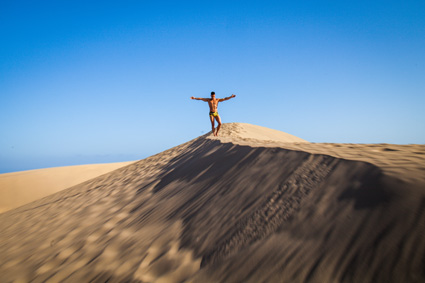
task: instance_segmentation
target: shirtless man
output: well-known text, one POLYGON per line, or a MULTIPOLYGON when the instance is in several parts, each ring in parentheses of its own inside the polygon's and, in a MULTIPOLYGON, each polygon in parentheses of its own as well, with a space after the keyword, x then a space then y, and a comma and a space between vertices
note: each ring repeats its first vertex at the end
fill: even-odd
POLYGON ((220 102, 225 101, 235 97, 237 96, 233 94, 229 97, 228 97, 221 99, 216 99, 215 96, 215 92, 211 92, 211 98, 199 98, 191 97, 191 99, 204 101, 208 103, 210 110, 209 114, 212 127, 212 132, 214 136, 217 136, 221 126, 221 119, 217 111, 219 101, 220 102), (218 125, 215 131, 214 123, 215 125, 215 120, 216 118, 218 125))

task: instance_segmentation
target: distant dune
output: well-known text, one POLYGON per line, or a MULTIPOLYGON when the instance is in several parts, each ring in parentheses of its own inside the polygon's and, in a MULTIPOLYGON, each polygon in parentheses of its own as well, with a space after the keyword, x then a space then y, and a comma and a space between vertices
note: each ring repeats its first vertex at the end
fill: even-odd
POLYGON ((425 282, 425 276, 425 145, 391 145, 325 144, 311 143, 287 134, 248 124, 231 123, 223 125, 221 136, 213 137, 210 133, 160 153, 20 207, 0 214, 0 281, 69 282, 345 282, 425 282))
POLYGON ((133 162, 118 162, 120 163, 96 164, 72 166, 50 168, 24 171, 10 173, 0 174, 0 213, 20 206, 59 191, 83 182, 121 167, 131 164, 133 162))

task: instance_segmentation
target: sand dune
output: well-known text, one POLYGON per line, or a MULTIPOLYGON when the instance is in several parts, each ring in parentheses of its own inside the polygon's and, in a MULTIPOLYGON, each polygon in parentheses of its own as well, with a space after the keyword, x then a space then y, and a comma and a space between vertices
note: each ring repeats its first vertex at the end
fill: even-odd
POLYGON ((121 167, 131 164, 133 162, 118 162, 120 163, 95 164, 60 167, 32 170, 0 174, 0 213, 15 208, 51 194, 78 184, 121 167))
POLYGON ((263 133, 258 139, 259 132, 244 124, 224 124, 221 137, 215 138, 208 134, 176 147, 0 215, 0 281, 69 282, 184 282, 424 282, 425 240, 425 184, 423 177, 425 162, 425 146, 312 144, 301 140, 285 139, 283 134, 277 141, 263 133))
POLYGON ((251 142, 256 143, 272 142, 293 143, 307 143, 309 142, 298 137, 288 134, 284 132, 255 125, 244 123, 227 123, 220 131, 220 137, 215 137, 211 135, 208 135, 208 138, 216 139, 219 138, 222 142, 226 142, 241 143, 237 141, 251 142))

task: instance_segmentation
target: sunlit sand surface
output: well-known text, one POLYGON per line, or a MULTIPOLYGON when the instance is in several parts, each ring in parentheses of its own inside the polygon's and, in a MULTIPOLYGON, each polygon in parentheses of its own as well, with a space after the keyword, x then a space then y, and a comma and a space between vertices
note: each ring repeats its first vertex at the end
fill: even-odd
POLYGON ((0 215, 0 281, 66 282, 286 282, 425 282, 424 262, 425 256, 425 145, 353 144, 326 144, 310 143, 293 136, 253 125, 232 123, 224 124, 219 137, 207 134, 183 144, 4 213, 0 215))
POLYGON ((20 206, 83 182, 98 176, 112 171, 118 168, 131 164, 133 162, 121 162, 117 163, 95 164, 71 166, 50 168, 24 171, 0 174, 0 213, 20 206))

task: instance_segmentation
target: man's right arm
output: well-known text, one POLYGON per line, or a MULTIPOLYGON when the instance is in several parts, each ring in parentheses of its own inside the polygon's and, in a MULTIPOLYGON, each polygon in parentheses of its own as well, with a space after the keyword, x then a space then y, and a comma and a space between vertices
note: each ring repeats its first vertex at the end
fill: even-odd
POLYGON ((206 98, 199 98, 191 97, 191 99, 196 100, 201 100, 206 102, 210 101, 206 98))

